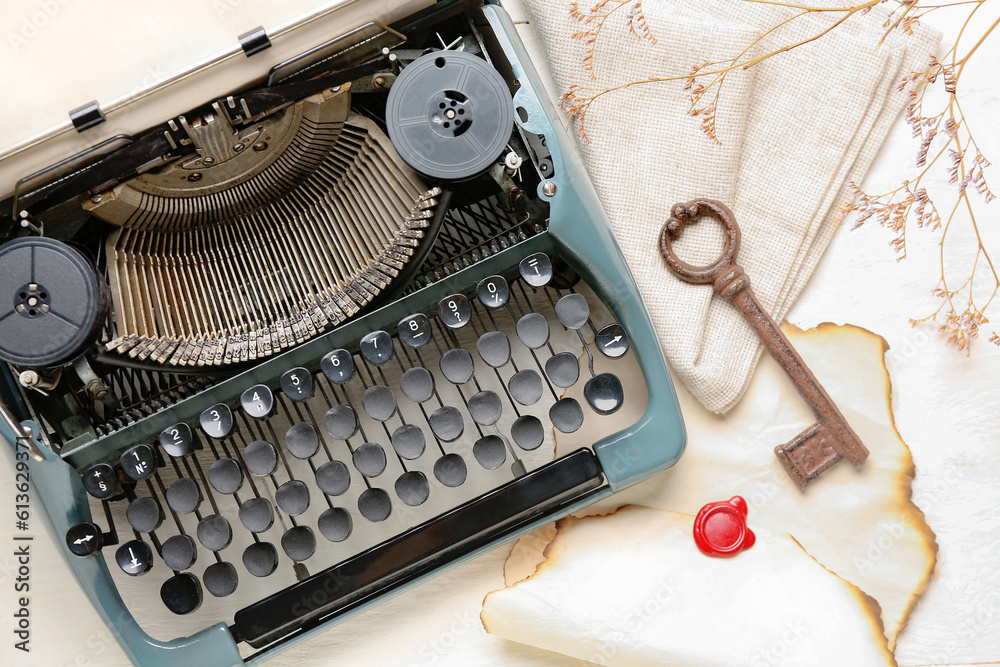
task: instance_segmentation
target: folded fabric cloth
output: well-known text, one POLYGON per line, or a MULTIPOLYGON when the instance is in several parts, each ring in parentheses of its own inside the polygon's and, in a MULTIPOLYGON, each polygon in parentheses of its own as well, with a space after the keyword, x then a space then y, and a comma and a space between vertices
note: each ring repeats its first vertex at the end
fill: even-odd
MULTIPOLYGON (((866 15, 855 15, 821 38, 744 69, 731 70, 721 89, 715 113, 715 141, 702 131, 699 119, 691 118, 683 79, 627 86, 594 100, 584 118, 587 141, 581 145, 584 160, 645 299, 665 352, 674 368, 701 403, 714 412, 726 412, 740 400, 762 350, 755 333, 728 304, 714 297, 711 286, 692 286, 672 276, 658 252, 658 234, 673 204, 696 198, 721 199, 735 212, 743 234, 739 257, 765 310, 780 320, 798 296, 841 220, 838 209, 849 199, 848 182, 860 182, 907 97, 894 89, 897 81, 926 62, 939 40, 939 33, 919 25, 910 37, 893 30, 879 47, 888 11, 878 6, 866 15)), ((524 0, 525 10, 538 33, 557 87, 603 90, 654 77, 684 76, 696 65, 733 59, 745 50, 752 58, 813 36, 843 16, 836 12, 812 12, 767 32, 802 11, 777 5, 729 0, 609 0, 589 11, 569 0, 524 0), (591 37, 572 37, 587 31, 591 37)), ((675 250, 690 263, 710 264, 723 246, 720 227, 700 224, 687 230, 675 250)))

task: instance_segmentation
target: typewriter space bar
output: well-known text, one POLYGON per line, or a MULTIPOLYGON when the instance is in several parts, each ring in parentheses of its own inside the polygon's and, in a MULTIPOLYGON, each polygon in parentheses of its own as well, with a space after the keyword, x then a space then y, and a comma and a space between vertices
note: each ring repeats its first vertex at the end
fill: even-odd
POLYGON ((590 450, 581 449, 510 482, 391 539, 235 613, 234 624, 238 635, 252 647, 261 648, 299 630, 313 626, 394 588, 554 510, 564 506, 601 486, 603 479, 597 460, 590 450))

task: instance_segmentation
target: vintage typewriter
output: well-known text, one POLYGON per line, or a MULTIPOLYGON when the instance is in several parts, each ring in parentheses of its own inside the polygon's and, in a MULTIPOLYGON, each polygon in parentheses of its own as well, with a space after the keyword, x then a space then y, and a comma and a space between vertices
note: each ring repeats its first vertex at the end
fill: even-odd
POLYGON ((236 664, 257 661, 444 568, 667 468, 680 457, 686 439, 674 391, 648 316, 593 189, 507 14, 500 5, 458 0, 340 2, 280 27, 235 35, 230 50, 113 105, 87 104, 72 111, 66 124, 7 151, 0 163, 4 196, 0 234, 0 428, 30 478, 55 542, 98 612, 135 664, 236 664), (197 82, 218 82, 228 68, 235 78, 193 104, 178 91, 197 82), (147 635, 149 602, 175 620, 169 637, 147 635))

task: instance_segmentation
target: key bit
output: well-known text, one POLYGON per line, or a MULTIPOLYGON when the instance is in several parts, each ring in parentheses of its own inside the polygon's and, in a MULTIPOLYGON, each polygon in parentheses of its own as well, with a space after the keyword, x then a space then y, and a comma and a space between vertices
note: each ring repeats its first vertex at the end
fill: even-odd
POLYGON ((773 358, 781 365, 816 416, 818 421, 788 443, 775 448, 776 455, 788 474, 801 489, 843 458, 858 466, 868 457, 868 451, 831 399, 778 326, 762 308, 750 286, 750 279, 736 262, 740 244, 740 231, 733 213, 722 203, 710 200, 695 200, 687 203, 675 205, 660 235, 660 250, 670 270, 681 279, 692 284, 711 284, 717 293, 729 301, 755 330, 773 358), (671 246, 681 235, 686 227, 695 224, 704 217, 714 218, 725 228, 725 245, 721 257, 711 266, 695 267, 679 259, 671 246))

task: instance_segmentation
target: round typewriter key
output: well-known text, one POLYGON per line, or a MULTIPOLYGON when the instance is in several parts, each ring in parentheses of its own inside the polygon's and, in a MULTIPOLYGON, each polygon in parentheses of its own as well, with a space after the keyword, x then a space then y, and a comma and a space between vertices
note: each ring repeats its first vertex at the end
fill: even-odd
POLYGON ((234 566, 227 562, 218 562, 212 564, 207 567, 203 575, 203 580, 205 588, 215 597, 225 597, 232 594, 236 589, 238 585, 238 575, 234 566))
POLYGON ((124 573, 131 576, 140 576, 152 569, 153 555, 149 546, 141 540, 132 540, 123 544, 117 549, 115 557, 117 564, 124 573))
POLYGON ((400 321, 398 325, 398 334, 400 338, 405 344, 411 348, 417 349, 427 344, 430 340, 432 336, 432 331, 429 319, 425 315, 418 313, 407 317, 400 321))
POLYGON ((174 535, 166 540, 161 547, 161 557, 168 568, 175 571, 183 571, 191 568, 196 561, 197 553, 196 546, 193 539, 186 535, 174 535))
POLYGON ((203 595, 200 581, 193 575, 189 573, 181 573, 175 575, 163 583, 160 590, 161 601, 173 613, 179 615, 185 615, 193 612, 201 606, 203 595))
POLYGON ((213 463, 208 470, 207 475, 209 482, 214 489, 221 494, 228 495, 236 492, 242 487, 244 479, 243 472, 239 465, 234 459, 224 458, 213 463))
POLYGON ((223 516, 216 514, 205 516, 199 523, 197 529, 198 540, 208 549, 214 552, 218 552, 228 547, 232 539, 232 529, 227 519, 223 516))
POLYGON ((541 378, 537 372, 531 369, 527 369, 518 372, 512 376, 509 382, 508 387, 511 394, 516 401, 522 405, 529 406, 533 405, 539 401, 543 392, 543 383, 541 378))
POLYGON ((359 497, 358 502, 359 511, 364 518, 374 523, 380 522, 386 519, 391 513, 391 501, 387 493, 381 488, 373 487, 364 491, 359 497))
POLYGON ((549 358, 545 363, 545 371, 551 382, 555 385, 561 388, 568 388, 575 384, 579 378, 579 363, 577 358, 572 353, 566 352, 561 352, 549 358))
POLYGON ((477 294, 478 298, 487 308, 494 309, 498 309, 502 308, 507 304, 510 294, 508 282, 501 276, 495 275, 486 278, 479 282, 477 288, 477 294))
POLYGON ((131 501, 128 506, 126 512, 126 518, 134 530, 140 533, 149 533, 154 531, 161 525, 163 518, 163 514, 160 505, 154 498, 148 497, 139 497, 131 501))
POLYGON ((317 469, 315 475, 317 485, 324 494, 331 496, 337 496, 341 495, 347 491, 351 482, 351 477, 350 472, 346 465, 340 461, 331 461, 324 464, 317 469))
POLYGON ((438 305, 438 314, 441 321, 448 327, 452 329, 459 329, 467 325, 471 318, 471 305, 467 298, 461 294, 454 294, 441 300, 438 305))
POLYGON ((440 369, 447 379, 454 384, 458 385, 467 383, 472 377, 474 372, 474 362, 470 353, 466 349, 457 348, 448 350, 442 357, 440 361, 440 369))
POLYGON ((120 458, 120 463, 124 472, 130 478, 136 481, 140 481, 149 477, 154 473, 156 468, 155 461, 156 461, 155 454, 151 447, 145 444, 140 444, 132 447, 122 454, 120 458))
POLYGON ((68 528, 65 538, 68 549, 76 556, 81 557, 85 557, 94 553, 100 549, 102 545, 102 531, 96 524, 90 523, 80 523, 68 528))
POLYGON ((548 256, 543 253, 536 253, 522 260, 519 264, 519 271, 522 278, 530 285, 537 288, 547 285, 551 280, 553 273, 551 261, 548 256))
POLYGON ((337 349, 325 355, 321 361, 321 368, 323 373, 331 382, 339 384, 346 382, 352 378, 354 374, 354 363, 352 355, 346 349, 337 349))
POLYGON ((84 487, 88 494, 97 499, 107 499, 114 495, 118 490, 119 485, 117 473, 111 465, 107 463, 99 463, 92 466, 85 471, 82 476, 82 482, 84 487))
POLYGON ((544 440, 545 431, 541 422, 537 417, 530 415, 524 415, 517 419, 512 426, 511 431, 511 435, 517 445, 523 450, 530 451, 537 449, 544 440))
POLYGON ((242 393, 240 400, 241 406, 246 413, 250 416, 257 419, 263 419, 271 416, 275 409, 275 402, 273 394, 266 385, 259 384, 251 387, 242 393))
POLYGON ((167 488, 166 495, 166 500, 169 507, 177 514, 187 514, 192 512, 199 506, 201 499, 200 489, 194 480, 186 478, 182 478, 175 481, 167 488))
POLYGON ((559 430, 564 433, 572 433, 578 430, 582 425, 584 420, 584 416, 582 408, 578 402, 572 398, 565 398, 556 402, 549 410, 549 417, 553 425, 559 430))
POLYGON ((445 442, 451 442, 459 438, 462 434, 464 430, 464 421, 461 414, 458 409, 452 406, 444 406, 434 411, 429 419, 429 423, 434 434, 441 440, 445 442))
POLYGON ((276 548, 271 544, 267 542, 257 542, 247 547, 244 552, 242 558, 244 565, 250 574, 256 577, 266 577, 273 573, 277 566, 278 557, 276 548))
POLYGON ((385 470, 386 464, 386 458, 385 453, 380 445, 373 443, 366 443, 354 450, 353 457, 353 462, 356 469, 363 475, 370 478, 378 476, 385 470))
POLYGON ((584 389, 585 398, 594 410, 603 415, 609 415, 614 413, 622 406, 624 399, 623 387, 618 377, 609 373, 603 373, 590 378, 586 383, 584 389))
POLYGON ((280 385, 284 394, 294 401, 300 402, 311 398, 314 392, 314 382, 312 374, 305 368, 298 367, 285 372, 280 379, 280 385))
POLYGON ((435 462, 434 469, 434 475, 444 485, 450 487, 456 487, 462 485, 465 481, 467 477, 467 468, 464 460, 459 454, 451 453, 441 457, 435 462))
POLYGON ((182 422, 171 426, 163 430, 158 438, 161 446, 168 455, 174 458, 181 458, 190 454, 195 447, 195 436, 190 428, 187 424, 182 422))
POLYGON ((511 351, 509 339, 502 331, 492 331, 484 334, 477 340, 477 348, 482 359, 492 367, 499 368, 505 365, 510 359, 511 351))
POLYGON ((365 411, 371 418, 381 422, 388 420, 395 413, 397 404, 394 393, 387 386, 381 385, 374 385, 365 391, 362 398, 362 403, 365 411))
POLYGON ((246 529, 253 533, 260 533, 269 529, 273 523, 274 517, 273 509, 270 502, 265 498, 252 498, 241 505, 239 509, 239 517, 242 524, 246 529))
POLYGON ((315 536, 311 528, 304 526, 295 526, 286 531, 281 538, 281 544, 282 548, 288 557, 295 562, 303 562, 311 557, 315 552, 317 544, 315 536))
POLYGON ((482 426, 490 426, 496 423, 502 415, 502 404, 499 395, 495 392, 488 390, 477 393, 468 400, 468 407, 473 420, 478 424, 482 426))
POLYGON ((324 426, 330 435, 336 439, 341 440, 346 440, 354 436, 358 429, 358 423, 357 416, 353 408, 349 406, 337 405, 328 410, 324 418, 324 426))
POLYGON ((518 320, 516 330, 518 337, 524 345, 532 349, 538 349, 547 343, 549 339, 550 331, 548 322, 544 316, 539 313, 528 313, 518 320))
POLYGON ((319 445, 319 439, 315 429, 311 424, 302 422, 294 425, 287 431, 284 437, 284 444, 287 451, 300 460, 305 460, 310 458, 317 452, 319 445))
POLYGON ((418 506, 424 503, 427 499, 429 495, 429 485, 426 477, 422 472, 416 471, 409 471, 399 476, 396 480, 394 485, 396 494, 404 503, 410 506, 418 506))
POLYGON ((340 542, 346 540, 350 535, 352 531, 352 520, 349 512, 343 508, 336 507, 325 511, 321 514, 318 520, 318 527, 322 535, 330 542, 340 542))
POLYGON ((433 377, 429 371, 422 367, 414 367, 407 370, 400 378, 400 387, 404 394, 411 400, 418 403, 426 401, 433 395, 434 387, 434 382, 433 377))
POLYGON ((277 454, 275 448, 269 443, 259 440, 251 443, 247 446, 243 454, 243 459, 248 471, 255 476, 262 477, 272 474, 275 470, 277 465, 277 454))
POLYGON ((488 435, 475 442, 473 449, 473 453, 476 459, 482 467, 488 470, 492 470, 500 467, 506 461, 506 448, 502 439, 496 435, 488 435))
POLYGON ((384 364, 392 358, 393 350, 393 344, 391 336, 386 331, 376 331, 365 335, 360 342, 360 351, 362 356, 371 363, 379 366, 384 364))
POLYGON ((391 436, 391 444, 398 455, 404 459, 409 460, 413 460, 419 458, 424 451, 426 442, 424 434, 420 428, 412 424, 404 424, 396 429, 391 436))
POLYGON ((227 437, 232 433, 233 427, 233 416, 229 407, 224 404, 217 404, 202 412, 199 419, 200 426, 205 433, 209 436, 216 439, 221 439, 227 437))
POLYGON ((577 330, 586 325, 590 315, 590 309, 584 296, 577 293, 572 293, 564 296, 558 301, 555 308, 556 314, 562 324, 569 329, 577 330))
POLYGON ((627 353, 630 345, 629 339, 625 330, 619 323, 612 323, 602 328, 596 335, 596 343, 599 350, 606 356, 610 358, 618 358, 627 353))
POLYGON ((278 507, 290 516, 298 516, 304 513, 309 507, 310 499, 308 488, 302 481, 296 480, 291 480, 282 484, 277 490, 275 494, 275 499, 278 507))

